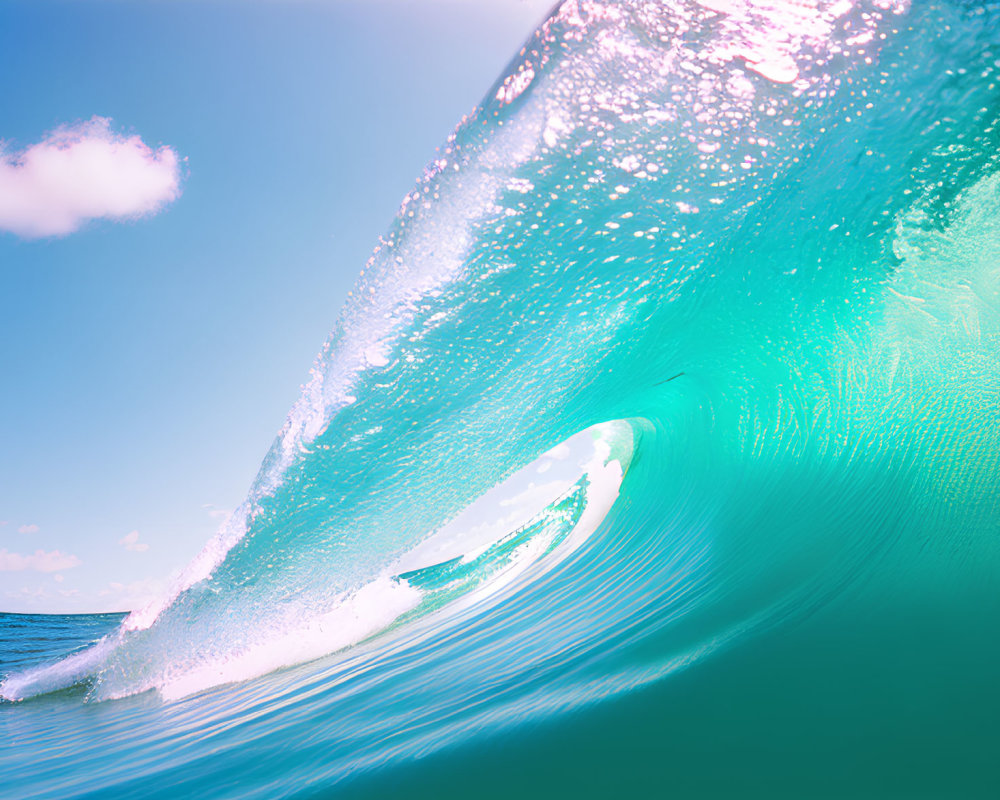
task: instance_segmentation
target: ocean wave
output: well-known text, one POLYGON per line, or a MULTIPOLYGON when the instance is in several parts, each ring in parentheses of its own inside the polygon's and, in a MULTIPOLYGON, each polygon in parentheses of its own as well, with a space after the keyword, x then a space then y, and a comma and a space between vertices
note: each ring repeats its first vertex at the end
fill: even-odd
MULTIPOLYGON (((332 785, 357 772, 634 691, 736 645, 834 608, 856 621, 864 585, 897 605, 944 581, 964 584, 965 601, 937 593, 958 620, 987 593, 996 550, 1000 375, 999 25, 996 4, 891 2, 887 0, 601 2, 568 0, 555 9, 433 161, 371 258, 244 504, 166 597, 133 615, 91 651, 4 679, 0 693, 12 701, 80 682, 103 701, 156 689, 172 725, 231 744, 225 763, 241 765, 237 743, 252 739, 273 754, 286 733, 314 756, 298 765, 295 786, 332 785)), ((172 738, 146 744, 155 759, 172 738)))

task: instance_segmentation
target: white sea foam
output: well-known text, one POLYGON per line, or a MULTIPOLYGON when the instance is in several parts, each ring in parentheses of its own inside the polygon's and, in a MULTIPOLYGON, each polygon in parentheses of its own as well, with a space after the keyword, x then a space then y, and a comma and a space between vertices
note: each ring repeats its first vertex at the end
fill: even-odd
POLYGON ((157 688, 162 697, 172 700, 187 696, 215 686, 247 680, 287 666, 307 662, 348 647, 384 629, 400 616, 419 604, 423 593, 401 580, 383 575, 346 597, 331 610, 275 633, 261 632, 254 642, 238 652, 185 671, 174 672, 157 688))
POLYGON ((119 640, 117 635, 110 635, 85 650, 73 654, 57 662, 33 668, 7 676, 0 684, 0 698, 9 701, 18 701, 37 695, 60 690, 74 685, 91 677, 117 645, 119 640))

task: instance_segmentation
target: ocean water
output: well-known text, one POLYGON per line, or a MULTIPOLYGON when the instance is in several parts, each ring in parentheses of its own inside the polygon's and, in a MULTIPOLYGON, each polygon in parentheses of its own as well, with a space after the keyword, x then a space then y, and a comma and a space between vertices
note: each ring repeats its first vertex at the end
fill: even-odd
POLYGON ((0 796, 7 797, 790 797, 996 797, 1000 792, 1000 222, 1000 4, 991 0, 907 3, 902 0, 569 0, 557 6, 433 159, 364 269, 244 503, 162 599, 127 616, 55 617, 0 615, 0 796))

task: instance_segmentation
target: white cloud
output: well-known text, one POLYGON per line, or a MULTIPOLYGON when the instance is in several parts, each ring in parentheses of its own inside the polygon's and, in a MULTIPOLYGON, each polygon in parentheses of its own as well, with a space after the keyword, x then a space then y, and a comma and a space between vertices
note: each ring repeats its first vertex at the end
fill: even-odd
POLYGON ((135 552, 143 552, 148 550, 149 546, 147 543, 139 542, 139 533, 137 530, 133 530, 118 541, 127 550, 135 552))
POLYGON ((22 525, 18 528, 18 532, 22 534, 30 534, 38 532, 40 529, 38 525, 34 524, 25 524, 27 525, 22 525))
POLYGON ((7 551, 6 549, 0 549, 0 572, 9 571, 13 572, 22 571, 56 572, 77 566, 81 563, 77 556, 56 550, 48 552, 40 549, 33 554, 24 555, 7 551))
POLYGON ((136 218, 154 213, 180 195, 180 158, 172 148, 163 145, 154 151, 136 135, 126 136, 113 133, 109 119, 94 116, 90 121, 60 128, 50 133, 41 141, 18 152, 8 152, 0 141, 0 229, 28 238, 64 235, 73 232, 90 219, 107 218, 118 220, 136 218))

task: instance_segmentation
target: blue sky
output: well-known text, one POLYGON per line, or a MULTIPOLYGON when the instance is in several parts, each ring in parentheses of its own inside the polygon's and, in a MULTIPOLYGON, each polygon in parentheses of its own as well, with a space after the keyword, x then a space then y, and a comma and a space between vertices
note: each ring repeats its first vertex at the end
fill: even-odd
POLYGON ((326 2, 4 2, 0 7, 0 70, 5 86, 0 118, 0 276, 0 612, 126 610, 136 605, 197 552, 230 510, 240 503, 371 248, 437 147, 484 94, 551 4, 548 0, 332 0, 326 2), (93 148, 79 170, 66 154, 66 138, 93 148))

